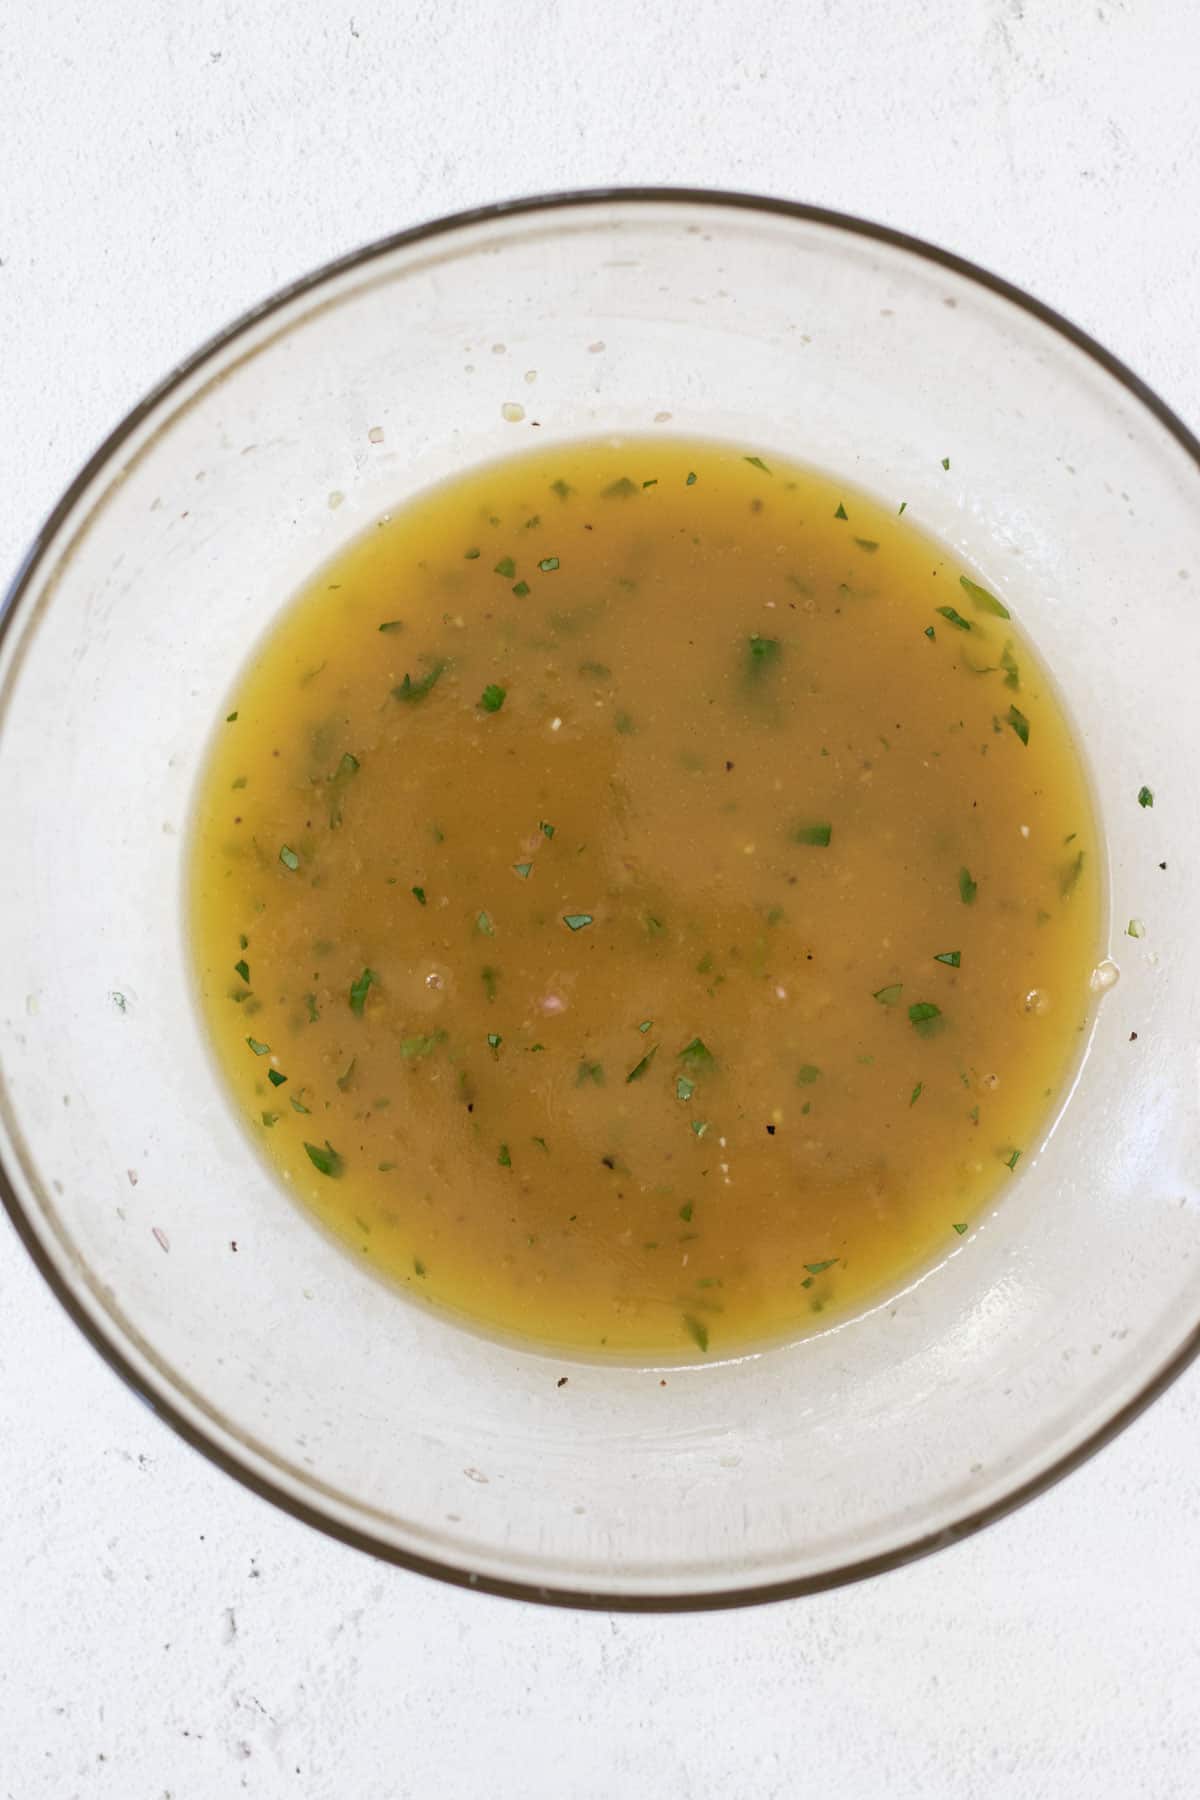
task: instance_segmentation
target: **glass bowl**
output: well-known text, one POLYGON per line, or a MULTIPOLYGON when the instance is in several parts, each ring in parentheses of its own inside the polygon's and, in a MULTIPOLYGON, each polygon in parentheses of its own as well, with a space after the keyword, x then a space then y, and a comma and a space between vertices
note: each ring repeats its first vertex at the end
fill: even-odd
POLYGON ((955 1540, 1040 1489, 1132 1417, 1196 1352, 1200 1338, 1197 1045, 1200 758, 1200 446, 1158 400, 1097 345, 1029 298, 958 259, 892 232, 810 208, 720 194, 636 191, 562 196, 449 218, 373 246, 284 291, 206 346, 133 411, 81 473, 42 530, 8 597, 0 646, 0 765, 6 876, 0 891, 0 1157, 6 1206, 44 1276, 92 1342, 174 1428, 249 1486, 324 1530, 407 1566, 505 1594, 602 1607, 688 1607, 775 1598, 871 1573, 955 1540), (240 662, 302 579, 382 511, 463 466, 550 439, 664 431, 735 440, 828 468, 907 507, 1004 592, 1057 677, 1089 760, 1108 848, 1115 986, 1102 1003, 1071 1101, 996 1209, 944 1261, 886 1304, 794 1345, 709 1366, 652 1368, 591 1363, 491 1340, 401 1299, 330 1242, 269 1176, 231 1112, 199 1027, 183 925, 184 865, 193 788, 210 733, 240 662))

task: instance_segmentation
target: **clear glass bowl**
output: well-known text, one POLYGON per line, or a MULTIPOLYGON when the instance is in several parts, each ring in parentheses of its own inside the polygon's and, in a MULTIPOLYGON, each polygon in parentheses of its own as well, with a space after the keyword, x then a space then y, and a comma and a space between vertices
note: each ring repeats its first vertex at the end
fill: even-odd
POLYGON ((257 1491, 334 1534, 406 1565, 503 1593, 600 1606, 682 1607, 777 1597, 863 1575, 954 1540, 1047 1484, 1127 1420, 1197 1352, 1200 1316, 1197 1069, 1200 706, 1200 447, 1151 393, 1093 342, 1012 288, 929 246, 814 209, 720 195, 635 192, 566 196, 449 219, 372 247, 287 290, 208 345, 135 410, 84 469, 42 531, 8 598, 0 647, 0 770, 6 867, 0 894, 0 1156, 5 1204, 50 1285, 97 1348, 188 1439, 257 1491), (1107 839, 1117 985, 1104 1002, 1072 1102, 996 1211, 947 1260, 887 1305, 796 1345, 710 1367, 605 1367, 493 1342, 405 1302, 331 1244, 272 1181, 230 1111, 200 1032, 183 932, 184 855, 193 788, 210 730, 239 663, 302 578, 383 510, 467 464, 551 438, 663 430, 739 440, 829 468, 907 506, 1008 596, 1060 682, 1089 758, 1107 839))

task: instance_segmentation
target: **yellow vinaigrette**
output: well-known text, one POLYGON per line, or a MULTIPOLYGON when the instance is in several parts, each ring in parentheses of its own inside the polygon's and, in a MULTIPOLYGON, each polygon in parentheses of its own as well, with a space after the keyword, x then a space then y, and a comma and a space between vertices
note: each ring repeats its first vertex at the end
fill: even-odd
POLYGON ((283 615, 238 681, 203 777, 194 836, 191 924, 204 1015, 238 1110, 291 1189, 351 1247, 408 1289, 477 1323, 565 1347, 711 1356, 804 1330, 879 1297, 955 1245, 1043 1134, 1081 1048, 1100 924, 1097 834, 1082 766, 1054 693, 1016 621, 947 551, 898 514, 825 476, 715 443, 637 439, 546 451, 468 472, 383 521, 316 576, 283 615))

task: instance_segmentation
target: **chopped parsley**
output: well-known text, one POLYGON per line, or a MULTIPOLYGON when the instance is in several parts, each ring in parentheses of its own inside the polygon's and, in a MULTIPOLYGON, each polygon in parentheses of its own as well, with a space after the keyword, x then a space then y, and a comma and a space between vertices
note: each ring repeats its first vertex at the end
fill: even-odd
POLYGON ((498 684, 490 683, 484 689, 480 697, 479 706, 488 713, 496 713, 502 708, 506 695, 507 690, 498 684))
POLYGON ((286 1075, 277 1070, 272 1068, 267 1071, 268 1080, 273 1086, 278 1087, 284 1085, 288 1079, 286 1075))
POLYGON ((912 1090, 909 1103, 910 1108, 914 1105, 921 1096, 923 1089, 923 1082, 918 1081, 912 1090))
POLYGON ((958 883, 960 898, 963 904, 969 905, 973 904, 976 898, 978 885, 966 867, 962 867, 959 872, 958 883))
POLYGON ((529 584, 523 579, 514 584, 511 591, 517 598, 524 598, 528 596, 531 591, 529 584))
POLYGON ((1075 857, 1063 870, 1060 875, 1060 895, 1066 899, 1074 890, 1077 885, 1083 870, 1085 862, 1085 852, 1081 849, 1075 857))
POLYGON ((497 1159, 499 1166, 509 1168, 512 1166, 511 1156, 508 1143, 500 1143, 497 1159))
POLYGON ((481 552, 478 547, 470 547, 464 553, 465 560, 474 560, 480 558, 481 552))
POLYGON ((678 1059, 684 1062, 693 1069, 712 1069, 715 1065, 715 1057, 699 1037, 694 1037, 678 1054, 678 1059))
POLYGON ((948 952, 936 953, 933 960, 951 967, 958 968, 961 962, 961 951, 955 950, 948 952))
POLYGON ((279 856, 279 862, 293 872, 298 871, 300 858, 287 844, 280 847, 279 856))
POLYGON ((369 968, 364 968, 361 974, 352 982, 349 992, 349 1003, 351 1011, 357 1016, 362 1016, 368 991, 376 979, 375 973, 369 968))
POLYGON ((1030 730, 1028 719, 1014 705, 1010 705, 1006 719, 1024 746, 1028 746, 1030 730))
POLYGON ((812 1263, 803 1264, 806 1270, 810 1275, 818 1275, 832 1267, 838 1262, 839 1258, 835 1257, 812 1263))
POLYGON ((621 476, 602 490, 604 498, 628 498, 637 492, 636 484, 627 476, 621 476))
POLYGON ((941 465, 946 472, 950 469, 950 460, 947 456, 941 459, 941 465))
POLYGON ((830 823, 816 823, 814 824, 799 824, 793 827, 789 834, 790 841, 798 845, 826 847, 831 843, 832 827, 830 823))
POLYGON ((402 1039, 399 1046, 401 1055, 407 1060, 420 1060, 431 1054, 447 1037, 447 1033, 441 1029, 432 1033, 418 1035, 402 1039))
POLYGON ((871 553, 877 552, 880 546, 878 541, 856 536, 853 540, 856 546, 860 547, 864 552, 871 553))
POLYGON ((503 1041, 502 1035, 495 1033, 487 1033, 487 1042, 493 1053, 497 1053, 503 1041))
POLYGON ((966 1233, 968 1226, 967 1222, 953 1222, 952 1229, 960 1236, 966 1233))
POLYGON ((556 829, 554 825, 545 821, 539 821, 539 829, 545 837, 549 840, 553 839, 556 829))
POLYGON ((977 610, 1004 619, 1009 619, 1011 615, 1008 609, 990 592, 964 575, 960 575, 959 580, 960 585, 971 600, 977 610))
POLYGON ((393 697, 402 702, 413 703, 421 701, 432 691, 447 667, 446 659, 438 659, 431 664, 426 674, 414 680, 410 673, 406 673, 402 682, 391 690, 393 697))
POLYGON ((236 722, 239 716, 236 710, 226 716, 226 722, 236 722))
POLYGON ((1022 1153, 1019 1149, 1015 1148, 1011 1150, 1010 1154, 1002 1159, 1007 1167, 1011 1170, 1015 1170, 1022 1153))
POLYGON ((627 1085, 642 1078, 648 1071, 657 1053, 659 1046, 655 1044, 637 1063, 627 1074, 625 1079, 627 1085))
POLYGON ((235 971, 244 983, 250 985, 250 972, 248 963, 243 958, 234 965, 235 971))
POLYGON ((695 1091, 696 1083, 685 1076, 679 1075, 676 1080, 676 1096, 678 1100, 685 1102, 690 1100, 695 1091))
POLYGON ((748 658, 747 665, 750 676, 755 677, 764 673, 780 659, 782 652, 782 644, 776 639, 753 634, 748 638, 748 658))
POLYGON ((924 628, 923 634, 932 641, 936 641, 936 637, 935 628, 931 625, 924 628))
POLYGON ((317 1171, 328 1177, 337 1178, 342 1174, 344 1165, 342 1157, 332 1146, 327 1139, 323 1147, 306 1142, 303 1147, 317 1171))
POLYGON ((690 486, 695 484, 697 480, 697 474, 693 471, 689 471, 688 476, 687 474, 685 485, 690 486))
POLYGON ((511 556, 504 556, 494 566, 494 572, 511 580, 516 576, 516 566, 514 560, 511 556))
POLYGON ((846 521, 848 518, 848 514, 843 504, 840 500, 834 515, 835 519, 846 521))
POLYGON ((893 1006, 899 1002, 903 990, 901 982, 884 986, 873 992, 873 998, 882 1005, 893 1006))
POLYGON ((690 1336, 702 1352, 707 1352, 709 1344, 709 1335, 707 1327, 702 1321, 689 1314, 683 1314, 683 1325, 690 1336))
POLYGON ((593 1063, 585 1060, 580 1062, 577 1072, 575 1085, 578 1087, 586 1085, 590 1082, 595 1085, 603 1086, 605 1081, 604 1071, 601 1063, 593 1063))
POLYGON ((799 1068, 796 1079, 798 1085, 810 1085, 816 1082, 821 1072, 818 1066, 806 1063, 799 1068))
POLYGON ((531 862, 524 862, 512 865, 514 873, 521 879, 526 880, 531 876, 533 865, 531 862))
POLYGON ((247 1036, 246 1042, 256 1056, 261 1056, 270 1053, 270 1045, 264 1042, 259 1041, 252 1036, 247 1036))
POLYGON ((971 621, 962 616, 953 606, 945 605, 935 609, 937 613, 958 629, 969 632, 974 629, 971 621))
POLYGON ((490 914, 482 908, 477 914, 475 920, 476 929, 479 934, 490 937, 495 937, 495 926, 490 914))
POLYGON ((550 556, 539 560, 538 567, 540 571, 546 573, 553 572, 559 569, 560 563, 558 556, 550 556))
POLYGON ((424 907, 427 903, 427 899, 425 890, 422 886, 414 885, 410 891, 417 900, 420 905, 424 907))
POLYGON ((569 494, 574 491, 565 480, 559 478, 550 484, 551 489, 560 499, 565 501, 569 494))
POLYGON ((941 1009, 933 1002, 922 1001, 909 1006, 908 1015, 910 1022, 922 1035, 928 1035, 938 1028, 942 1020, 941 1009))
POLYGON ((761 457, 753 455, 743 457, 745 462, 765 473, 772 474, 771 470, 761 457))
POLYGON ((1152 808, 1154 805, 1154 795, 1151 789, 1147 786, 1143 785, 1139 790, 1137 796, 1138 804, 1143 808, 1152 808))
POLYGON ((306 1115, 310 1114, 310 1109, 301 1101, 297 1095, 293 1094, 290 1098, 290 1103, 292 1107, 297 1113, 306 1115))
POLYGON ((396 633, 402 631, 404 627, 403 621, 398 619, 384 621, 380 623, 377 628, 380 633, 396 633))
POLYGON ((563 916, 563 921, 572 932, 576 932, 589 926, 595 921, 593 915, 586 913, 574 913, 563 916))
POLYGON ((689 1201, 679 1208, 678 1216, 684 1223, 690 1223, 693 1217, 693 1203, 689 1201))

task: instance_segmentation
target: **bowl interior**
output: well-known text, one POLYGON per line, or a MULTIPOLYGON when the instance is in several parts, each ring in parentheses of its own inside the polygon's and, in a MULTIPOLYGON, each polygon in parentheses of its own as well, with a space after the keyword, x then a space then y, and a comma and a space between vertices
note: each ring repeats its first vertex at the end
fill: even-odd
POLYGON ((691 1604, 835 1581, 963 1530, 1071 1459, 1195 1348, 1200 1298, 1194 1002, 1200 957, 1187 906, 1197 878, 1200 802, 1187 772, 1200 749, 1191 675, 1199 662, 1200 478, 1187 434, 1083 342, 947 258, 804 210, 676 196, 610 196, 493 212, 382 245, 274 302, 183 369, 124 426, 62 504, 19 582, 0 643, 0 766, 11 876, 0 891, 0 1150, 11 1209, 64 1299, 128 1375, 227 1466, 321 1523, 390 1555, 489 1586, 617 1604, 691 1604), (1004 1202, 947 1262, 886 1305, 791 1347, 703 1368, 605 1368, 493 1342, 401 1301, 310 1225, 264 1171, 230 1112, 198 1026, 183 930, 186 835, 194 784, 219 705, 246 653, 305 575, 384 510, 465 465, 540 441, 657 430, 739 440, 829 468, 907 508, 1002 589, 1061 686, 1090 764, 1108 848, 1116 986, 1103 1002, 1073 1099, 1004 1202))

